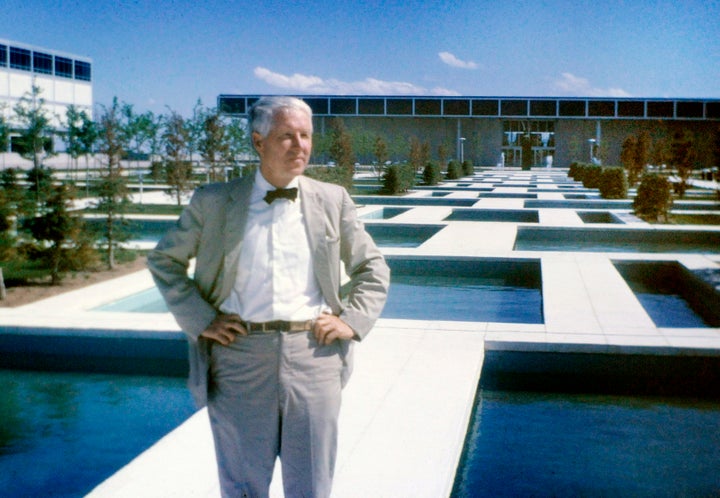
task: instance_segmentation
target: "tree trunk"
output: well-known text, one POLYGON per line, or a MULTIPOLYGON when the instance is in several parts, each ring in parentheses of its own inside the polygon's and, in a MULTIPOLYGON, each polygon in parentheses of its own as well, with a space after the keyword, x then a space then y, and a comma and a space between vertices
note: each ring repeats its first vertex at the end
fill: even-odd
POLYGON ((4 281, 3 272, 2 268, 0 266, 0 300, 4 300, 6 297, 6 289, 4 281))

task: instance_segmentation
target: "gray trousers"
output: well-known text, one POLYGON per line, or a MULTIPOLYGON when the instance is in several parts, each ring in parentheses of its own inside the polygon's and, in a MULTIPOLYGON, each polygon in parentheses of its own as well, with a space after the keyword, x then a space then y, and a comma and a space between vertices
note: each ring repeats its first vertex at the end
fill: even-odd
POLYGON ((231 346, 213 345, 211 365, 208 408, 215 445, 222 497, 267 497, 276 458, 280 456, 285 497, 321 498, 329 497, 336 458, 337 440, 337 425, 341 399, 341 375, 343 368, 343 356, 337 341, 328 346, 319 346, 311 332, 278 333, 239 336, 231 346))

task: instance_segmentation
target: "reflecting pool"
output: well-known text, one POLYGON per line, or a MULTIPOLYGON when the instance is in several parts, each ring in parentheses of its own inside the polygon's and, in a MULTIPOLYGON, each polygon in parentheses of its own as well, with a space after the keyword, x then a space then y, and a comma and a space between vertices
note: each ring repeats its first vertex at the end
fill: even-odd
POLYGON ((195 411, 183 378, 82 374, 48 373, 0 370, 0 451, 0 494, 6 498, 38 496, 75 497, 84 495, 188 418, 195 411))
POLYGON ((467 438, 463 458, 456 477, 452 498, 486 497, 617 496, 667 497, 686 496, 717 496, 720 483, 720 403, 687 399, 642 397, 533 393, 480 390, 478 394, 474 415, 467 438))

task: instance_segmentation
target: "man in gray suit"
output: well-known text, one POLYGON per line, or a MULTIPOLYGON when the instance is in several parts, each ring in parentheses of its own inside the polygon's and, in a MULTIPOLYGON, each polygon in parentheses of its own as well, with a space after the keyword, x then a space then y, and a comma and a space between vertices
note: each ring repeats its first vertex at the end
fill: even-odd
POLYGON ((267 496, 275 461, 280 456, 286 497, 325 497, 330 495, 337 445, 337 425, 341 393, 351 371, 353 343, 364 339, 383 309, 389 285, 389 267, 356 215, 355 205, 345 189, 302 176, 311 155, 313 125, 311 109, 302 100, 286 97, 265 97, 256 102, 249 112, 252 141, 261 161, 256 174, 228 183, 211 185, 197 190, 174 229, 167 233, 148 257, 149 268, 169 308, 188 337, 190 348, 190 387, 199 406, 208 405, 223 497, 267 496), (192 258, 196 259, 193 279, 187 275, 192 258), (341 262, 350 283, 344 286, 341 262), (341 287, 350 290, 341 298, 341 287))

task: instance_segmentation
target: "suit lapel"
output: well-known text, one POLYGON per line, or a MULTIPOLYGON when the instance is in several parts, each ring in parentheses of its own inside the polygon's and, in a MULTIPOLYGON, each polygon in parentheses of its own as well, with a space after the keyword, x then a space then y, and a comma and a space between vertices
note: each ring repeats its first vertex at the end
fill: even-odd
POLYGON ((330 273, 331 264, 328 252, 326 224, 329 220, 325 211, 324 199, 314 183, 301 176, 299 179, 300 183, 300 197, 307 230, 310 248, 313 256, 315 275, 327 300, 334 300, 337 292, 335 280, 330 273))
POLYGON ((224 295, 228 295, 235 280, 239 261, 242 239, 247 221, 251 191, 254 181, 254 175, 249 175, 238 182, 230 191, 226 201, 224 227, 223 233, 224 237, 223 246, 225 256, 224 295))

